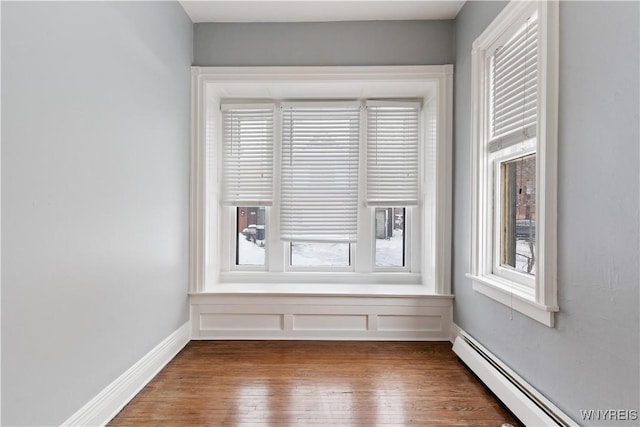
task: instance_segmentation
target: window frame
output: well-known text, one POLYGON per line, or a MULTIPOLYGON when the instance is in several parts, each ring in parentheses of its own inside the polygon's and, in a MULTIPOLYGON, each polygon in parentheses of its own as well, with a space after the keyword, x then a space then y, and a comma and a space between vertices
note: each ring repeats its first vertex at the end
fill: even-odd
MULTIPOLYGON (((225 210, 223 222, 227 226, 223 228, 229 231, 229 236, 223 239, 228 245, 227 251, 224 256, 229 271, 254 271, 263 272, 268 271, 269 261, 270 256, 269 251, 265 250, 265 261, 264 265, 237 264, 236 255, 237 248, 239 244, 238 239, 239 239, 237 231, 238 227, 237 209, 241 207, 250 207, 248 206, 225 206, 221 209, 225 210)), ((269 226, 271 219, 271 213, 270 215, 271 206, 264 206, 265 210, 265 225, 269 226)), ((268 233, 269 229, 267 227, 265 233, 268 233)))
MULTIPOLYGON (((404 266, 378 266, 376 263, 377 241, 373 236, 372 253, 373 272, 411 272, 411 253, 418 249, 413 247, 420 242, 415 242, 411 237, 412 233, 411 231, 413 226, 412 219, 414 213, 415 207, 409 206, 398 206, 398 208, 404 208, 403 246, 404 256, 404 266)), ((372 220, 374 227, 372 231, 375 236, 375 207, 372 211, 373 218, 372 220)))
MULTIPOLYGON (((237 272, 266 272, 277 271, 287 273, 291 272, 306 273, 341 273, 356 272, 372 274, 379 273, 420 273, 412 268, 410 255, 412 251, 419 252, 420 239, 411 239, 412 213, 419 210, 419 206, 402 206, 405 210, 404 233, 408 232, 404 239, 403 248, 405 261, 403 266, 396 266, 377 267, 376 262, 375 211, 377 206, 366 204, 367 184, 366 151, 367 141, 365 132, 361 132, 358 142, 359 152, 359 174, 358 217, 369 216, 370 221, 359 221, 357 233, 357 243, 343 242, 349 245, 349 265, 341 266, 320 265, 316 266, 292 265, 291 246, 294 242, 280 240, 277 235, 278 242, 267 246, 264 265, 237 265, 236 252, 239 237, 237 231, 237 205, 222 206, 223 214, 223 242, 227 242, 228 246, 222 253, 222 271, 230 273, 237 272), (358 246, 365 254, 369 254, 370 259, 357 256, 358 246), (269 262, 272 257, 281 261, 284 265, 275 265, 269 262)), ((257 105, 274 105, 274 131, 273 152, 281 153, 284 142, 281 138, 283 121, 282 110, 283 105, 322 106, 360 105, 360 124, 362 129, 366 121, 366 101, 343 100, 339 101, 285 102, 270 100, 268 104, 254 104, 244 101, 240 103, 224 102, 225 107, 233 109, 253 108, 257 105)), ((280 227, 279 217, 270 214, 275 205, 275 201, 271 206, 265 206, 265 223, 267 232, 280 227)), ((279 173, 273 180, 272 200, 280 200, 282 194, 279 173)), ((391 105, 415 105, 417 102, 400 102, 390 101, 391 105)), ((281 161, 273 155, 274 172, 281 161)), ((376 104, 383 105, 386 101, 376 101, 376 104)), ((417 178, 419 188, 421 179, 417 178)), ((280 209, 280 202, 276 207, 280 209)))
MULTIPOLYGON (((291 255, 292 249, 291 245, 295 243, 308 243, 306 242, 284 242, 285 250, 285 259, 284 272, 305 272, 316 273, 337 272, 342 273, 355 272, 355 245, 347 242, 343 242, 340 244, 349 244, 349 265, 343 266, 337 266, 323 265, 313 266, 293 265, 291 255)), ((321 242, 307 242, 310 243, 323 243, 321 242)))
POLYGON ((550 327, 554 325, 554 313, 559 310, 557 302, 557 141, 558 89, 558 2, 528 1, 511 1, 472 45, 472 178, 471 253, 468 277, 472 280, 473 289, 509 307, 550 327), (491 50, 499 41, 510 38, 530 14, 538 12, 538 76, 535 149, 531 149, 529 140, 490 152, 489 135, 489 73, 487 65, 491 50), (499 267, 497 242, 499 238, 498 230, 494 230, 494 224, 499 214, 500 186, 498 170, 502 161, 518 158, 531 153, 536 153, 536 272, 533 282, 525 275, 502 271, 499 267))
MULTIPOLYGON (((192 294, 214 292, 218 285, 252 283, 251 289, 264 282, 264 292, 269 294, 270 284, 291 284, 288 289, 303 283, 325 283, 344 284, 347 293, 350 285, 377 285, 376 292, 380 292, 380 286, 419 285, 412 292, 423 294, 450 295, 451 203, 451 169, 453 65, 437 66, 257 67, 192 67, 192 148, 190 230, 190 270, 189 289, 192 294), (220 139, 220 130, 214 122, 219 118, 219 104, 221 100, 236 100, 297 99, 293 97, 278 98, 266 93, 288 89, 287 84, 295 88, 304 84, 316 89, 316 95, 307 99, 326 97, 326 89, 333 90, 337 87, 351 89, 351 93, 360 93, 363 89, 386 93, 376 97, 383 98, 399 87, 402 93, 417 91, 429 106, 428 112, 424 112, 422 123, 431 125, 429 135, 422 140, 429 140, 423 169, 428 169, 428 185, 421 196, 423 202, 413 224, 413 233, 420 236, 419 248, 408 255, 414 272, 371 272, 375 253, 367 254, 362 249, 356 252, 356 271, 318 273, 284 271, 284 251, 272 251, 269 255, 269 274, 259 271, 228 271, 221 252, 231 246, 223 242, 225 209, 219 204, 220 186, 220 171, 215 166, 220 160, 217 153, 208 153, 207 138, 220 139), (240 92, 246 88, 255 91, 250 95, 227 95, 231 92, 240 92), (269 88, 260 93, 259 87, 269 88)), ((271 226, 267 233, 267 244, 278 243, 279 230, 271 226)), ((278 200, 274 199, 270 213, 271 217, 278 217, 278 200)), ((367 287, 362 287, 358 294, 367 295, 367 287)), ((312 286, 312 292, 322 292, 321 288, 312 286)), ((404 100, 415 96, 403 95, 404 100)))
POLYGON ((535 276, 527 275, 516 271, 507 267, 503 267, 500 261, 501 241, 500 233, 502 224, 502 216, 499 208, 503 201, 502 196, 502 185, 501 168, 504 163, 524 157, 532 154, 536 154, 535 148, 536 144, 531 139, 521 143, 513 145, 505 149, 492 153, 489 157, 489 162, 492 163, 493 172, 492 222, 487 226, 491 227, 493 236, 492 247, 493 245, 491 272, 495 275, 523 286, 525 290, 535 288, 535 276))

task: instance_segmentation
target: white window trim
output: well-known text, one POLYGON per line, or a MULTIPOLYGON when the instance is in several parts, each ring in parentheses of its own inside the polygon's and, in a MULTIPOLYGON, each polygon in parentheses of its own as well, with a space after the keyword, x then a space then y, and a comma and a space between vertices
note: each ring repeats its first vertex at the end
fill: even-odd
MULTIPOLYGON (((419 249, 410 253, 410 262, 418 273, 376 271, 369 274, 356 271, 344 273, 336 272, 319 273, 277 271, 272 265, 285 265, 284 259, 279 259, 279 251, 272 251, 268 260, 270 267, 269 277, 261 279, 265 284, 299 283, 344 283, 349 286, 357 284, 420 284, 426 294, 450 295, 451 208, 452 162, 452 87, 453 65, 438 66, 342 67, 192 67, 192 147, 190 231, 190 293, 206 293, 225 283, 240 283, 251 280, 253 288, 257 285, 254 278, 264 276, 264 271, 236 271, 224 273, 220 253, 225 244, 221 243, 223 222, 218 219, 224 214, 218 201, 219 187, 219 176, 207 176, 205 117, 216 109, 226 90, 241 87, 307 83, 311 86, 352 83, 371 86, 431 88, 428 100, 435 106, 429 116, 423 111, 423 122, 437 123, 429 159, 433 164, 425 164, 423 168, 431 168, 431 182, 422 191, 423 204, 418 211, 427 225, 418 229, 421 235, 419 249)), ((278 230, 267 231, 267 239, 277 239, 278 230)), ((278 215, 276 201, 269 215, 278 215)), ((279 98, 262 95, 255 98, 279 98)), ((358 251, 357 257, 368 251, 358 251)), ((419 222, 414 218, 413 227, 419 222)), ((273 153, 278 159, 279 153, 273 153)))
POLYGON ((558 104, 558 2, 511 1, 474 43, 472 51, 472 205, 470 278, 473 284, 473 289, 552 328, 555 314, 559 309, 557 303, 557 130, 558 104), (539 35, 538 57, 539 65, 536 155, 536 206, 537 210, 536 231, 536 271, 534 287, 528 287, 512 280, 493 274, 493 258, 492 210, 494 202, 491 176, 493 172, 486 145, 488 112, 484 89, 487 82, 485 63, 489 48, 520 18, 533 7, 538 7, 539 35))

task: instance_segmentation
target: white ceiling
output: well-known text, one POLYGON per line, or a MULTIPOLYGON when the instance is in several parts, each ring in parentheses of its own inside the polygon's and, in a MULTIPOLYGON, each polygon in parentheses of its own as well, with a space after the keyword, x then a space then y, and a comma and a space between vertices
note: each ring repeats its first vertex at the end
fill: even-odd
POLYGON ((441 1, 412 0, 407 1, 403 0, 372 1, 366 0, 289 0, 283 1, 261 0, 210 0, 206 1, 181 1, 182 6, 194 23, 207 22, 317 22, 340 21, 397 20, 420 20, 453 19, 466 1, 451 0, 441 1))

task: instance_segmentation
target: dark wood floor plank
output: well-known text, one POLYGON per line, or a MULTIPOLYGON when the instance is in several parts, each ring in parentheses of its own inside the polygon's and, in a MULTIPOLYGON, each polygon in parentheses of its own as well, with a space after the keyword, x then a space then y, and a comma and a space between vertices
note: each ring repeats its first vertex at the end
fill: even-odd
POLYGON ((433 342, 227 341, 192 341, 110 422, 112 426, 294 426, 500 426, 504 423, 520 425, 463 365, 455 356, 449 343, 433 342))

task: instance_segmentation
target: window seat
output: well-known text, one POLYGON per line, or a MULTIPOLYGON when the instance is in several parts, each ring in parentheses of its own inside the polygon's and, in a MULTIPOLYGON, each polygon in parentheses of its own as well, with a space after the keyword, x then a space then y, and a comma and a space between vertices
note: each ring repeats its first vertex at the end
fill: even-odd
POLYGON ((309 340, 391 340, 414 341, 449 341, 453 295, 437 295, 422 285, 338 284, 278 283, 224 283, 202 292, 190 294, 193 339, 286 339, 309 340))

